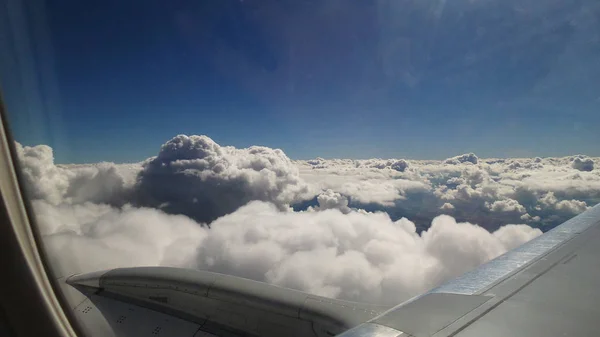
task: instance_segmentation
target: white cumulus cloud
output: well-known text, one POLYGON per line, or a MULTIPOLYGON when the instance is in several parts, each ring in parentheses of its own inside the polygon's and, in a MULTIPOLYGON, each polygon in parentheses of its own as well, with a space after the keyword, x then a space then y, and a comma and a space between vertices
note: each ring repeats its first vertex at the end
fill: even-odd
POLYGON ((443 161, 427 160, 411 160, 410 165, 402 172, 392 170, 387 166, 395 160, 347 160, 339 159, 333 160, 319 159, 316 167, 302 161, 296 162, 300 168, 300 175, 308 184, 315 195, 328 189, 349 197, 349 207, 388 212, 393 219, 406 217, 414 221, 419 228, 426 228, 434 217, 443 212, 450 213, 461 221, 476 223, 492 231, 503 225, 523 222, 544 228, 552 228, 600 201, 600 174, 597 170, 581 171, 572 165, 574 158, 582 157, 539 158, 479 159, 476 155, 466 154, 443 161), (556 200, 548 202, 543 199, 550 191, 556 200))
POLYGON ((318 195, 317 198, 318 206, 308 209, 320 210, 333 209, 337 209, 343 213, 349 213, 350 209, 348 206, 348 199, 340 194, 329 189, 324 192, 318 195))
POLYGON ((455 209, 455 207, 450 203, 444 203, 440 208, 441 210, 445 210, 447 211, 455 209))
POLYGON ((319 158, 307 161, 292 161, 280 150, 255 146, 243 149, 219 145, 206 136, 177 136, 164 144, 156 156, 138 164, 103 163, 84 165, 55 165, 51 148, 45 146, 17 146, 25 180, 45 243, 53 262, 62 273, 82 272, 122 266, 159 265, 197 268, 237 275, 326 296, 377 303, 395 304, 475 267, 541 234, 541 230, 520 223, 541 226, 558 224, 600 201, 600 172, 573 167, 574 158, 479 159, 472 153, 444 161, 391 159, 352 160, 319 158))
POLYGON ((510 212, 525 213, 526 209, 514 199, 505 199, 501 200, 497 200, 490 204, 487 205, 489 209, 494 212, 510 212))
POLYGON ((573 159, 572 166, 574 168, 581 171, 592 171, 594 168, 594 162, 591 158, 585 157, 577 157, 573 159))
POLYGON ((308 189, 299 176, 298 169, 281 150, 258 146, 242 149, 221 146, 206 136, 190 136, 180 135, 164 143, 157 157, 148 159, 139 175, 136 190, 138 203, 144 206, 159 207, 170 213, 188 215, 199 221, 209 222, 220 216, 230 213, 251 200, 269 201, 282 208, 299 199, 308 189))
POLYGON ((464 154, 450 158, 446 159, 445 162, 447 164, 454 164, 454 165, 466 163, 477 164, 479 159, 478 158, 474 153, 467 153, 469 154, 464 154))
POLYGON ((80 203, 89 202, 115 204, 122 204, 127 198, 133 183, 131 176, 123 175, 124 169, 129 168, 135 175, 139 170, 139 165, 124 165, 119 169, 114 163, 101 163, 90 165, 75 165, 63 167, 54 164, 53 150, 49 146, 41 145, 32 147, 22 146, 17 143, 16 148, 27 191, 33 199, 41 199, 53 204, 68 203, 80 203))
POLYGON ((480 227, 467 223, 458 223, 450 216, 440 216, 435 218, 430 228, 421 235, 417 234, 415 224, 404 218, 393 222, 387 214, 355 211, 346 214, 334 209, 317 212, 284 212, 265 202, 253 202, 232 213, 213 222, 205 242, 198 247, 196 267, 256 279, 321 295, 368 302, 393 304, 424 291, 477 266, 540 234, 541 230, 523 226, 516 226, 507 231, 491 233, 480 227))

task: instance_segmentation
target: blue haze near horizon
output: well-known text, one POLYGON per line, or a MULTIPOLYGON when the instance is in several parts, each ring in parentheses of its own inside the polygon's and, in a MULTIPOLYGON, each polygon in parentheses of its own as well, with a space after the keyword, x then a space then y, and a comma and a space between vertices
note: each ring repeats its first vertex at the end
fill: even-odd
POLYGON ((102 161, 135 162, 156 154, 161 144, 177 134, 206 134, 222 145, 241 147, 260 145, 283 149, 292 159, 389 157, 416 159, 440 159, 471 151, 482 157, 562 156, 580 153, 600 157, 600 9, 594 0, 557 1, 511 0, 435 0, 375 1, 303 0, 123 1, 111 0, 78 2, 70 0, 34 1, 25 5, 15 0, 2 0, 7 10, 0 19, 3 55, 0 59, 0 84, 16 140, 26 145, 47 144, 54 148, 57 163, 77 163, 102 161))

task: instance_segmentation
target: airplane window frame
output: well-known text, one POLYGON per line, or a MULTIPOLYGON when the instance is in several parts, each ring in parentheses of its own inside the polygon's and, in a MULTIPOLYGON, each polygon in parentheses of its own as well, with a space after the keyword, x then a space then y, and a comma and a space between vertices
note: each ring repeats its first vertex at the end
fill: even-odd
POLYGON ((81 329, 77 324, 70 310, 64 310, 69 306, 48 263, 46 252, 42 245, 42 241, 23 182, 22 174, 9 124, 5 105, 0 92, 0 220, 3 224, 0 228, 0 267, 4 272, 4 277, 0 277, 0 305, 4 314, 6 329, 14 336, 31 336, 35 335, 52 336, 82 336, 81 329))

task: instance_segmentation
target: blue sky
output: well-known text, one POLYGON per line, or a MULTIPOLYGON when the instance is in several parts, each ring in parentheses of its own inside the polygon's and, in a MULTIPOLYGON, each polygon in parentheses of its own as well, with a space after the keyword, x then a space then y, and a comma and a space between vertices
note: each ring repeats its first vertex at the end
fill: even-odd
POLYGON ((557 156, 581 153, 600 157, 600 11, 595 0, 558 1, 516 0, 361 0, 266 0, 88 1, 54 0, 21 7, 13 1, 0 19, 1 38, 0 81, 15 138, 26 145, 44 143, 54 147, 57 162, 138 161, 155 154, 162 143, 178 134, 206 134, 222 144, 243 147, 255 144, 281 148, 292 158, 333 157, 359 158, 384 157, 439 159, 471 151, 482 157, 557 156))

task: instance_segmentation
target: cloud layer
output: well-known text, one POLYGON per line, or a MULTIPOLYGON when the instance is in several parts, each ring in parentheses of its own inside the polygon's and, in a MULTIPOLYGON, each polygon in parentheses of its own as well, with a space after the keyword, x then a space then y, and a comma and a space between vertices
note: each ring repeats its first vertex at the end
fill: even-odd
POLYGON ((475 267, 540 234, 540 230, 524 225, 509 225, 491 233, 478 226, 467 223, 458 223, 451 217, 443 215, 435 218, 428 230, 419 235, 414 224, 405 218, 393 222, 386 213, 371 213, 363 211, 352 211, 344 213, 337 209, 298 212, 281 210, 271 203, 253 201, 234 212, 214 221, 210 228, 202 226, 186 216, 167 214, 158 209, 126 207, 120 209, 106 205, 90 204, 54 206, 43 201, 33 201, 47 248, 60 275, 119 267, 147 265, 175 266, 208 270, 259 280, 324 296, 391 305, 407 299, 475 267))
POLYGON ((451 217, 442 215, 434 219, 430 228, 421 235, 417 234, 415 224, 404 218, 393 222, 386 213, 371 213, 363 211, 342 212, 336 209, 312 212, 281 212, 272 205, 264 202, 252 202, 232 214, 216 220, 203 244, 201 244, 193 261, 193 267, 246 277, 326 296, 376 303, 394 304, 413 296, 471 269, 540 234, 540 231, 524 225, 514 225, 491 233, 478 226, 467 223, 458 223, 451 217))
POLYGON ((546 230, 559 224, 571 217, 600 202, 600 171, 593 169, 598 159, 580 156, 552 158, 480 159, 475 154, 466 154, 439 161, 409 160, 403 172, 392 169, 390 163, 395 161, 373 159, 367 160, 327 160, 320 158, 316 160, 297 161, 301 176, 316 191, 329 189, 349 198, 349 207, 353 208, 387 212, 394 219, 405 217, 415 222, 419 228, 426 228, 436 216, 442 213, 451 215, 459 220, 478 224, 492 231, 503 225, 514 223, 526 223, 546 230))
POLYGON ((482 159, 472 154, 461 155, 442 161, 418 161, 398 159, 345 160, 320 158, 304 161, 292 161, 281 150, 255 146, 244 149, 222 146, 205 136, 177 136, 163 145, 157 156, 137 164, 54 165, 52 148, 43 145, 31 147, 17 145, 26 185, 47 247, 60 274, 91 271, 122 266, 151 265, 181 266, 222 272, 333 297, 377 303, 393 304, 413 296, 477 266, 541 234, 542 230, 530 227, 549 228, 597 203, 600 197, 600 173, 594 169, 597 159, 584 157, 513 159, 482 159))

